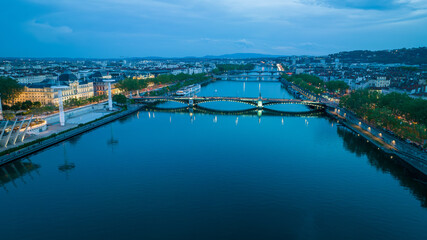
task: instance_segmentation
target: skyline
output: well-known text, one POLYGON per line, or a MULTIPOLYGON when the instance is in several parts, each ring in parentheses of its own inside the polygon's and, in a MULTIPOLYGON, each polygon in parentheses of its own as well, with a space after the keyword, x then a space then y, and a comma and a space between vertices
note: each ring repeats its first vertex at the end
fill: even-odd
POLYGON ((1 24, 5 37, 0 39, 0 57, 60 57, 83 58, 125 58, 154 56, 176 58, 191 56, 198 57, 236 53, 255 53, 273 55, 325 55, 342 51, 361 50, 377 50, 418 47, 427 46, 427 32, 420 30, 427 25, 427 2, 420 0, 377 1, 373 4, 368 1, 306 0, 282 1, 277 0, 253 1, 225 1, 165 0, 161 1, 153 0, 146 1, 128 0, 123 1, 113 0, 98 1, 66 0, 58 2, 51 0, 18 0, 6 2, 6 11, 0 15, 1 24))

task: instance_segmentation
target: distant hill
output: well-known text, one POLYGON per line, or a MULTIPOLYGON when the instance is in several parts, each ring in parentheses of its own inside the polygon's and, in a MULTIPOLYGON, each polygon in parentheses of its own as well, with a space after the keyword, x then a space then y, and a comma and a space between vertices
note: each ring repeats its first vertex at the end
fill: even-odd
POLYGON ((387 64, 398 63, 402 63, 410 65, 418 65, 427 64, 427 47, 421 47, 417 48, 406 48, 390 50, 371 51, 365 50, 360 50, 344 52, 335 53, 328 56, 334 59, 334 58, 338 58, 341 62, 356 63, 378 63, 387 64))
POLYGON ((282 57, 284 56, 276 55, 261 54, 255 53, 233 53, 235 54, 214 55, 209 55, 202 57, 191 56, 181 57, 162 57, 152 56, 142 57, 138 57, 128 58, 133 60, 142 59, 158 60, 175 59, 188 60, 203 59, 241 59, 262 58, 273 58, 282 57))
POLYGON ((284 56, 276 55, 261 54, 255 53, 235 53, 233 54, 227 54, 215 56, 209 55, 204 57, 204 58, 217 59, 241 59, 258 58, 273 58, 282 57, 284 56))

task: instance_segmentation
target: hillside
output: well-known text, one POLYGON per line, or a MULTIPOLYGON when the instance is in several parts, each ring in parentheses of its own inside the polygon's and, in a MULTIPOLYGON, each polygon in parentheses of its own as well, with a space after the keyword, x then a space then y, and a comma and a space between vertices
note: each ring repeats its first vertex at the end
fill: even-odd
POLYGON ((385 64, 398 63, 402 63, 412 65, 416 65, 427 64, 427 47, 421 47, 417 48, 412 48, 408 49, 406 48, 390 50, 373 51, 363 50, 350 51, 331 54, 328 56, 334 59, 337 58, 342 62, 365 63, 381 63, 385 64))

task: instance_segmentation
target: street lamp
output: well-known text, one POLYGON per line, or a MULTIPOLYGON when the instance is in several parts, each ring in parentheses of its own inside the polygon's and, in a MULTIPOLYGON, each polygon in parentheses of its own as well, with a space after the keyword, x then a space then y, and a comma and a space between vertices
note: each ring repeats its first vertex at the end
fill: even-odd
POLYGON ((63 106, 62 90, 69 88, 68 86, 64 86, 58 85, 56 86, 52 86, 51 88, 58 91, 58 95, 59 111, 60 124, 61 126, 65 126, 65 118, 63 106))

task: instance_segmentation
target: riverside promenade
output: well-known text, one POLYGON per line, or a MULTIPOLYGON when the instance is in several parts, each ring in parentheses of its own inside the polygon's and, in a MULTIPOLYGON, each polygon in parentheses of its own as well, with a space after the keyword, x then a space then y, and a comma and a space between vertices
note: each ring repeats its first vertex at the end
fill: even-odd
POLYGON ((73 137, 81 134, 118 119, 136 112, 140 110, 140 106, 133 105, 128 107, 128 109, 120 112, 114 113, 111 115, 106 116, 100 119, 71 129, 65 130, 62 132, 56 133, 49 136, 44 140, 38 141, 34 141, 34 143, 31 142, 27 143, 31 145, 8 154, 0 156, 0 165, 2 165, 13 161, 31 154, 41 150, 73 137))
POLYGON ((406 163, 420 172, 424 178, 427 178, 427 152, 424 151, 400 139, 395 135, 383 130, 374 127, 366 123, 351 112, 347 111, 344 109, 339 109, 336 111, 326 111, 329 115, 336 118, 340 123, 366 139, 384 152, 390 155, 391 160, 395 156, 401 159, 406 163))
POLYGON ((422 174, 423 178, 427 178, 427 152, 412 145, 390 132, 372 126, 361 119, 355 114, 343 108, 340 108, 336 102, 331 102, 326 99, 316 96, 307 91, 305 91, 298 86, 285 80, 281 80, 282 84, 291 92, 296 92, 309 99, 316 99, 327 106, 326 114, 327 112, 330 116, 336 119, 345 126, 361 136, 384 152, 390 155, 391 160, 394 156, 399 158, 422 174))
MULTIPOLYGON (((105 101, 100 103, 87 105, 85 106, 69 109, 64 111, 67 125, 63 126, 60 126, 59 116, 58 112, 48 115, 43 115, 36 117, 45 120, 47 125, 47 129, 36 134, 25 134, 23 141, 18 141, 9 143, 7 148, 5 147, 7 139, 5 136, 0 142, 0 155, 2 155, 2 152, 21 146, 39 139, 43 139, 55 133, 57 134, 64 131, 75 128, 80 124, 84 124, 95 120, 111 114, 113 112, 106 110, 105 101)), ((16 138, 15 134, 12 138, 16 138)))

